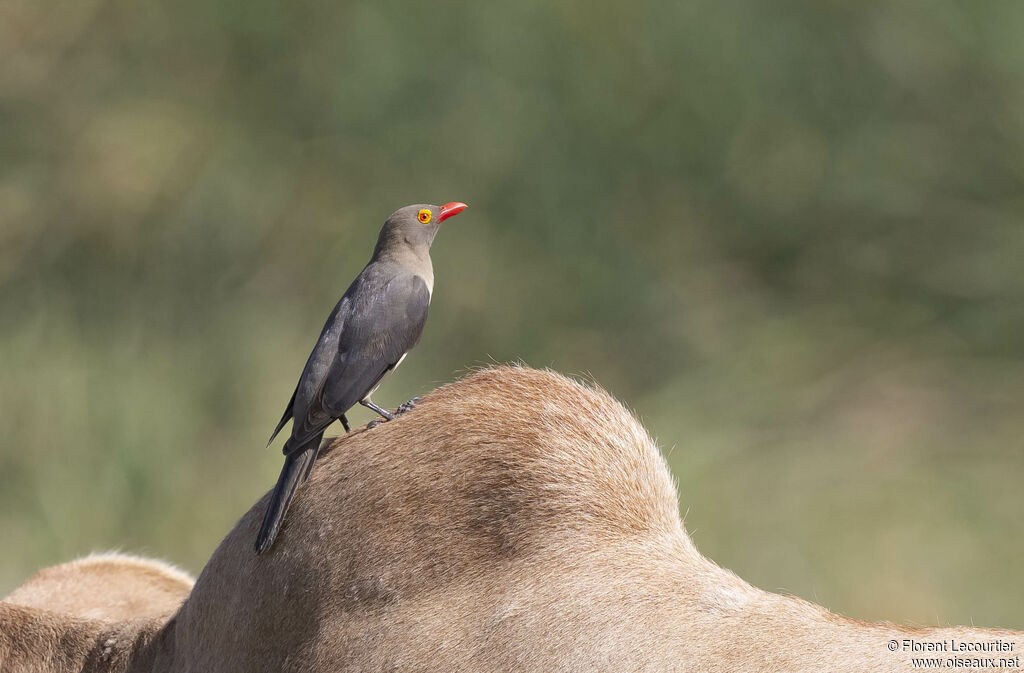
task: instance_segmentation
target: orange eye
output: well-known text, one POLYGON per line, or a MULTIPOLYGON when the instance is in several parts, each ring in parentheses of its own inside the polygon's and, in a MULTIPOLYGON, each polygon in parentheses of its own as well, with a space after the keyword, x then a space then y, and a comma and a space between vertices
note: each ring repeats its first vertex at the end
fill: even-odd
POLYGON ((417 217, 420 222, 424 224, 431 222, 432 214, 429 209, 421 209, 418 213, 417 217))

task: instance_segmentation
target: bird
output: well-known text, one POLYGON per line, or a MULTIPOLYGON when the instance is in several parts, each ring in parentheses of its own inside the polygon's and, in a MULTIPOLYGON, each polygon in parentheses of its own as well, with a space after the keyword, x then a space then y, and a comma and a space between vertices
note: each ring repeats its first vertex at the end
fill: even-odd
MULTIPOLYGON (((288 421, 292 420, 291 434, 284 447, 285 462, 265 512, 255 546, 258 555, 268 550, 274 543, 297 487, 309 476, 325 431, 335 420, 340 420, 346 432, 350 429, 345 413, 358 402, 390 421, 396 416, 370 400, 384 376, 395 369, 418 342, 426 321, 434 277, 429 250, 442 222, 468 208, 464 202, 452 202, 439 206, 427 204, 410 205, 396 211, 384 222, 371 258, 332 310, 308 359, 282 417, 271 436, 268 447, 288 421)), ((402 414, 414 405, 415 399, 396 410, 402 414)))

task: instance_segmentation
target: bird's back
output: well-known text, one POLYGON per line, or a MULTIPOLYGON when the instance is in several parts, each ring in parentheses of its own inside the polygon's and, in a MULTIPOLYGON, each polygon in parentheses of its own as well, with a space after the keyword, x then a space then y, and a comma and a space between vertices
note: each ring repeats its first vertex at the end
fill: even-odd
POLYGON ((406 267, 389 260, 373 260, 355 279, 328 318, 300 378, 292 408, 295 420, 290 445, 303 444, 320 425, 328 424, 366 396, 385 374, 418 340, 424 326, 430 294, 425 282, 419 275, 410 273, 406 267))

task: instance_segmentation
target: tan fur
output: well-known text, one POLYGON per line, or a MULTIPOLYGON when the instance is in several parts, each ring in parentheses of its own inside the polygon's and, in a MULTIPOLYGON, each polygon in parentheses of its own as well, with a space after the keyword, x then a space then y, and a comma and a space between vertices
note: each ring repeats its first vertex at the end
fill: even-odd
MULTIPOLYGON (((191 673, 282 671, 529 671, 911 671, 910 653, 902 651, 903 640, 976 643, 1002 639, 1013 651, 940 656, 1016 656, 1024 645, 1024 633, 979 629, 916 629, 851 621, 805 601, 760 591, 700 556, 683 530, 667 465, 649 437, 632 416, 606 394, 554 374, 521 368, 494 368, 433 392, 408 414, 369 431, 353 433, 332 443, 298 494, 275 548, 259 558, 250 549, 266 498, 245 515, 217 549, 177 616, 156 634, 152 623, 123 623, 120 670, 191 673)), ((79 620, 51 627, 74 643, 92 638, 96 622, 79 620)), ((22 625, 0 605, 0 658, 10 619, 22 625)))
POLYGON ((193 578, 176 567, 161 561, 117 553, 93 555, 41 570, 3 600, 9 603, 40 608, 79 617, 109 620, 120 620, 173 614, 188 595, 194 582, 193 578))
POLYGON ((41 570, 0 602, 0 672, 9 673, 64 671, 123 671, 132 663, 144 665, 145 658, 138 653, 167 623, 191 591, 193 578, 179 569, 162 561, 117 553, 93 555, 41 570))

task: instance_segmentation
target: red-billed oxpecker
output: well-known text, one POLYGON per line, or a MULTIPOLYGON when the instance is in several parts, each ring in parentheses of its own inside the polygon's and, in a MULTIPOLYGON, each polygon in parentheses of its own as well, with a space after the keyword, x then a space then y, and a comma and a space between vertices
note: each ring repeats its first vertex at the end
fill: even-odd
MULTIPOLYGON (((390 216, 381 230, 371 260, 351 284, 328 318, 281 419, 270 438, 271 442, 289 419, 293 419, 291 434, 283 449, 286 459, 266 511, 255 546, 257 553, 265 552, 273 544, 296 489, 310 473, 326 429, 337 419, 349 430, 345 413, 358 402, 390 421, 395 416, 372 402, 370 397, 385 375, 396 368, 420 338, 426 319, 433 286, 433 271, 429 251, 440 224, 468 207, 463 203, 453 202, 440 206, 421 204, 404 207, 390 216)), ((412 402, 398 408, 398 414, 408 410, 412 402)))

